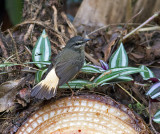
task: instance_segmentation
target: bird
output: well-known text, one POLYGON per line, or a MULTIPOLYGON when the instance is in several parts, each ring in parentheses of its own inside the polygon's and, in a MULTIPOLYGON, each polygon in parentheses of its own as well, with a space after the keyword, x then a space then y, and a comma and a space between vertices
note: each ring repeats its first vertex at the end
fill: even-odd
POLYGON ((87 39, 80 36, 74 36, 67 42, 65 47, 62 50, 55 58, 51 63, 49 66, 47 71, 43 80, 38 83, 37 85, 32 88, 31 92, 31 96, 36 98, 39 99, 46 99, 48 100, 55 96, 58 86, 60 86, 66 83, 74 77, 80 70, 83 66, 85 60, 85 56, 84 52, 85 44, 91 39, 87 39))

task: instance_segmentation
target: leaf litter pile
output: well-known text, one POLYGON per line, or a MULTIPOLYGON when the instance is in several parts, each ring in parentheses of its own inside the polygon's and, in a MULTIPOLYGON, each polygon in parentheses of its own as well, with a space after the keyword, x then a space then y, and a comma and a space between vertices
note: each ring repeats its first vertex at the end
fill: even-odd
MULTIPOLYGON (((53 100, 56 98, 60 98, 64 96, 71 96, 74 90, 75 95, 86 93, 107 95, 119 102, 129 107, 139 114, 149 126, 154 128, 160 131, 159 125, 155 123, 151 119, 160 107, 160 103, 158 99, 152 100, 145 94, 153 83, 159 81, 160 77, 160 31, 155 29, 153 30, 148 30, 149 27, 153 27, 157 25, 153 19, 150 24, 146 24, 143 28, 141 28, 128 37, 124 36, 126 35, 140 25, 130 24, 109 25, 102 28, 87 26, 83 29, 77 30, 67 17, 65 13, 61 10, 61 3, 52 1, 48 2, 42 0, 38 3, 30 3, 26 1, 24 2, 23 17, 24 20, 19 24, 10 29, 0 33, 0 113, 0 132, 5 134, 8 133, 14 133, 29 116, 48 101, 37 100, 30 97, 30 91, 35 84, 35 73, 38 78, 45 72, 41 71, 45 67, 39 68, 33 63, 32 56, 32 51, 43 30, 45 30, 51 45, 51 57, 54 58, 65 45, 68 40, 75 35, 79 35, 87 37, 91 39, 85 48, 86 64, 82 70, 70 84, 72 91, 65 85, 58 89, 57 94, 53 100), (114 68, 112 62, 114 58, 113 54, 117 49, 126 51, 127 58, 128 62, 123 63, 118 67, 123 67, 121 73, 111 68, 114 68), (152 76, 146 74, 138 70, 138 69, 148 69, 152 72, 152 76), (129 73, 130 69, 137 69, 134 73, 129 73), (82 80, 81 83, 85 86, 77 85, 80 81, 77 80, 82 80), (93 69, 91 73, 85 73, 91 69, 93 69), (123 42, 122 47, 118 42, 123 42), (114 82, 112 77, 115 77, 114 82), (103 82, 105 76, 107 76, 103 82), (119 76, 120 76, 124 78, 117 77, 119 76), (124 73, 125 75, 120 75, 124 73)), ((120 57, 124 59, 124 53, 119 53, 120 57)))

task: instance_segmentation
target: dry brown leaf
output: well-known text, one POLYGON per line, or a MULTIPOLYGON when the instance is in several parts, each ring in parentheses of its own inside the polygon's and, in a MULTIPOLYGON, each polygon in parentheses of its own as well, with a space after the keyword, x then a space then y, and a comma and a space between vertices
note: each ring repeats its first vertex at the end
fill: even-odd
POLYGON ((141 59, 145 57, 144 56, 143 54, 134 53, 130 53, 133 57, 137 59, 141 59))
POLYGON ((104 55, 104 61, 105 61, 109 58, 112 46, 114 45, 119 35, 118 33, 114 33, 111 38, 108 44, 108 45, 105 46, 102 51, 103 51, 104 55))
POLYGON ((5 82, 1 84, 0 89, 0 94, 1 92, 0 97, 0 112, 2 112, 9 109, 10 107, 14 105, 14 101, 16 93, 17 93, 16 91, 16 87, 20 84, 23 79, 24 78, 22 78, 18 80, 5 82))
POLYGON ((6 110, 8 111, 10 107, 12 107, 14 104, 14 100, 12 92, 8 92, 10 93, 7 93, 4 97, 0 98, 0 112, 2 112, 6 110))
POLYGON ((0 87, 0 98, 6 94, 8 92, 18 85, 22 79, 20 79, 18 80, 8 81, 1 84, 0 87))

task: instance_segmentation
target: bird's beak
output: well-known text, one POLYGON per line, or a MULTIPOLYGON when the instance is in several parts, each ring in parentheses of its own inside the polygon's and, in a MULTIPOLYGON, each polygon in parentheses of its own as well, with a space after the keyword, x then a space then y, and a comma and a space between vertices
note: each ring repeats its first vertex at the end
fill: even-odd
POLYGON ((91 40, 92 39, 84 39, 84 42, 87 42, 91 40))

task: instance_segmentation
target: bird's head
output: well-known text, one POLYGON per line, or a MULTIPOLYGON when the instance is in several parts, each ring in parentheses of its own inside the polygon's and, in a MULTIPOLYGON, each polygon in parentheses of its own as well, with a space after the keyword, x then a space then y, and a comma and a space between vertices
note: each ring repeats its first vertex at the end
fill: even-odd
POLYGON ((72 38, 67 42, 66 47, 67 48, 76 49, 80 49, 84 48, 85 45, 87 41, 91 40, 90 39, 86 39, 80 36, 76 36, 72 38))

